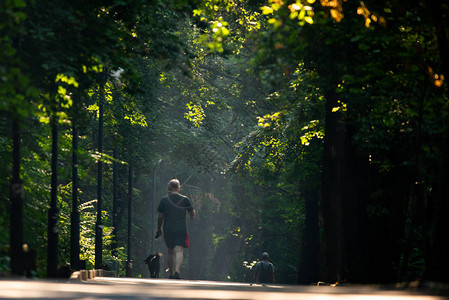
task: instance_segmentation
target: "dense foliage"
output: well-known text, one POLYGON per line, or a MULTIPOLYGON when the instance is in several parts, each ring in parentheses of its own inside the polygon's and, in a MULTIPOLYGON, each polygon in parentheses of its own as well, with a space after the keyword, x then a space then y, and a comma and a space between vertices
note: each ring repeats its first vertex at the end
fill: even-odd
POLYGON ((103 266, 126 275, 126 261, 133 260, 132 276, 149 276, 143 261, 149 253, 165 249, 161 241, 154 241, 156 207, 169 179, 179 177, 185 194, 194 202, 199 217, 189 224, 191 240, 183 271, 186 278, 252 281, 252 267, 262 251, 268 251, 275 266, 277 282, 307 284, 319 281, 368 283, 409 281, 417 279, 448 282, 449 261, 444 235, 448 220, 449 170, 448 78, 449 48, 447 33, 449 6, 440 0, 424 1, 282 1, 144 1, 128 0, 100 1, 13 1, 0 3, 0 158, 3 162, 0 169, 0 272, 9 272, 18 237, 37 253, 37 276, 56 275, 47 273, 53 231, 48 214, 57 206, 58 266, 70 265, 73 186, 77 186, 80 217, 80 258, 92 269, 95 265, 95 238, 99 218, 97 208, 101 208, 103 266), (23 195, 9 189, 23 181, 23 195), (14 218, 23 204, 23 220, 14 218), (23 224, 23 231, 15 228, 15 224, 23 224))

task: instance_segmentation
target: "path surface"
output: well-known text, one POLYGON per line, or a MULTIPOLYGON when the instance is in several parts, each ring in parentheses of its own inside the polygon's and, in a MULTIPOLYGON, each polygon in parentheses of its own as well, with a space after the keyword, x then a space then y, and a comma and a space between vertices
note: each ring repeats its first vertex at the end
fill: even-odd
POLYGON ((323 300, 353 300, 357 299, 374 300, 401 300, 405 299, 418 300, 436 300, 449 299, 434 292, 388 290, 374 287, 360 286, 333 287, 325 286, 295 286, 279 285, 265 286, 222 282, 152 279, 96 277, 95 279, 83 282, 55 282, 39 280, 19 280, 15 281, 9 280, 0 280, 0 299, 81 299, 85 300, 102 299, 129 299, 133 300, 142 299, 253 299, 283 300, 298 299, 323 300))

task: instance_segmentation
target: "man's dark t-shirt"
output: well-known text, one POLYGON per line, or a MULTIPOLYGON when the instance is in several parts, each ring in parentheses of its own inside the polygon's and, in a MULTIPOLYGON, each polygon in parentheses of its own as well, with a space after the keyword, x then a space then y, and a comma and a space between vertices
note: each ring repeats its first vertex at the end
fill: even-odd
POLYGON ((192 211, 193 209, 191 202, 187 197, 179 194, 171 194, 162 198, 159 204, 157 211, 164 214, 163 230, 165 234, 187 232, 186 217, 186 211, 192 211))

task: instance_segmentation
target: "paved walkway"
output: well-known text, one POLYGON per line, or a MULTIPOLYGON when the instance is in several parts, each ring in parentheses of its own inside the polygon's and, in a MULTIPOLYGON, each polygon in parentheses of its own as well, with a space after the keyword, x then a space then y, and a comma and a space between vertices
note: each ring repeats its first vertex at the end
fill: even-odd
POLYGON ((0 299, 81 299, 85 300, 98 299, 129 299, 133 300, 142 299, 238 299, 276 300, 280 299, 284 300, 297 299, 324 300, 353 300, 357 299, 372 300, 438 300, 449 299, 449 297, 438 296, 436 292, 408 291, 382 289, 377 287, 359 286, 332 287, 326 286, 299 286, 277 285, 265 286, 223 282, 151 279, 96 277, 95 279, 76 283, 35 280, 0 280, 0 299))

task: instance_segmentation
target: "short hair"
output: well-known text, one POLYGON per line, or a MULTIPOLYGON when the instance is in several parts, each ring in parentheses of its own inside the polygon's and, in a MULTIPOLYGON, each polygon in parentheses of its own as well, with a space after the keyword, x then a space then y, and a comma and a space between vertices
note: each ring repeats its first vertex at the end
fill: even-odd
POLYGON ((269 254, 267 252, 263 252, 262 254, 262 258, 264 259, 268 259, 269 258, 269 254))
POLYGON ((168 191, 176 191, 179 187, 180 189, 180 181, 177 179, 174 179, 170 180, 170 181, 168 185, 168 191))

